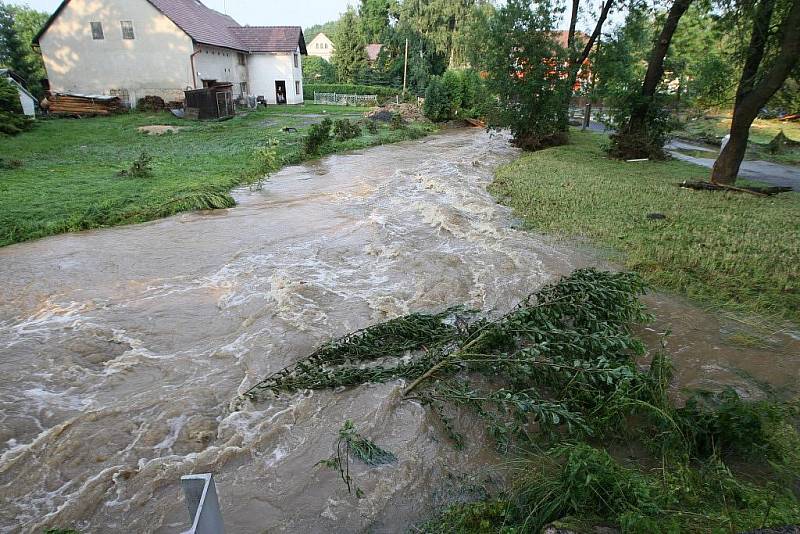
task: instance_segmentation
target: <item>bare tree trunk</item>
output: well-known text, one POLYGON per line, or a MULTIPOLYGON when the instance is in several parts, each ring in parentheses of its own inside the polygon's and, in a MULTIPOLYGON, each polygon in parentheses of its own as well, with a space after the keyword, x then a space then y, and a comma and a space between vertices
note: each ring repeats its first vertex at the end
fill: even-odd
POLYGON ((664 61, 680 19, 688 9, 693 0, 675 0, 670 9, 663 28, 651 52, 648 62, 648 67, 640 93, 642 98, 632 110, 630 119, 626 129, 628 133, 637 134, 644 131, 646 127, 646 120, 659 85, 664 75, 664 61))
POLYGON ((574 55, 575 34, 578 14, 579 8, 580 0, 572 0, 572 7, 568 32, 567 46, 570 56, 574 55))
POLYGON ((759 111, 780 88, 800 59, 800 0, 794 0, 788 14, 781 25, 779 32, 782 37, 779 51, 769 70, 757 81, 759 68, 764 57, 772 17, 776 0, 762 0, 756 10, 751 38, 745 63, 737 91, 729 142, 722 151, 712 169, 711 182, 725 184, 735 183, 747 146, 750 128, 759 111))
POLYGON ((579 4, 579 0, 573 0, 573 6, 571 14, 569 31, 568 36, 568 52, 569 56, 568 65, 568 76, 563 114, 565 118, 564 125, 565 131, 569 126, 568 120, 570 100, 576 83, 579 70, 588 57, 601 34, 604 23, 615 0, 605 0, 602 6, 601 12, 592 34, 581 51, 577 51, 575 36, 577 17, 579 4))

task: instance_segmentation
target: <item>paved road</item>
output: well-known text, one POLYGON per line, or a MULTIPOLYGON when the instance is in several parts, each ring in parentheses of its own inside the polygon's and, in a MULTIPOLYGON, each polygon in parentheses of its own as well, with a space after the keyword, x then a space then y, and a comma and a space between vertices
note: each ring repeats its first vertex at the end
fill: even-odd
MULTIPOLYGON (((739 177, 760 181, 775 186, 791 187, 796 191, 800 191, 800 167, 784 165, 758 160, 744 161, 740 168, 739 177)), ((673 140, 666 147, 669 153, 675 158, 709 168, 712 168, 718 152, 708 147, 679 140, 673 140), (708 152, 709 158, 703 158, 680 153, 681 150, 708 152)), ((602 123, 590 122, 589 130, 601 133, 611 133, 602 123)))
MULTIPOLYGON (((743 161, 740 168, 739 177, 756 180, 776 186, 792 187, 796 191, 800 191, 800 167, 784 165, 759 160, 743 161)), ((713 168, 717 152, 708 148, 677 140, 669 143, 666 148, 671 155, 675 158, 709 168, 713 168), (708 158, 692 156, 681 153, 680 150, 700 151, 710 153, 708 158)))

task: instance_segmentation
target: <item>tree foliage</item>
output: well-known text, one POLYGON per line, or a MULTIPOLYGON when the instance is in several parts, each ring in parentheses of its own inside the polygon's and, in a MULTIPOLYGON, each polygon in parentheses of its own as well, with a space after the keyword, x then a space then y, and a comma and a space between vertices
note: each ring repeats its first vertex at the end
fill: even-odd
POLYGON ((360 0, 359 13, 358 11, 361 27, 361 31, 367 43, 382 43, 386 37, 390 29, 390 14, 398 9, 396 0, 360 0))
POLYGON ((492 119, 493 126, 510 128, 515 145, 532 150, 567 142, 567 118, 564 111, 571 92, 565 88, 566 62, 565 51, 551 37, 560 12, 555 5, 549 2, 537 2, 533 7, 528 0, 510 0, 489 19, 482 38, 486 44, 482 57, 473 59, 486 72, 488 88, 499 98, 497 111, 492 119))
POLYGON ((0 77, 0 136, 5 135, 15 135, 20 133, 31 126, 31 122, 29 118, 24 115, 17 88, 13 85, 4 77, 0 77))
POLYGON ((740 48, 743 64, 736 92, 729 142, 723 149, 712 170, 712 182, 730 184, 735 182, 747 148, 750 127, 760 111, 781 88, 800 63, 800 0, 759 0, 751 3, 742 4, 733 16, 740 16, 748 22, 749 34, 744 45, 740 48))
POLYGON ((323 58, 316 56, 309 56, 304 58, 302 63, 303 79, 305 83, 336 83, 336 71, 334 66, 323 58))
POLYGON ((368 63, 365 48, 366 43, 360 29, 356 12, 349 8, 340 21, 335 35, 333 39, 335 50, 332 60, 336 70, 338 81, 342 83, 357 83, 367 68, 368 63))
POLYGON ((33 67, 29 60, 24 46, 18 32, 14 17, 14 13, 11 7, 6 5, 0 0, 0 65, 10 68, 27 81, 33 72, 33 67))
POLYGON ((476 71, 472 69, 450 69, 442 76, 434 76, 428 85, 425 95, 424 114, 434 122, 441 122, 456 119, 477 118, 485 115, 489 109, 489 100, 486 93, 485 84, 476 71))
POLYGON ((15 30, 21 45, 23 69, 28 71, 22 72, 15 68, 26 81, 29 89, 35 96, 41 97, 43 93, 42 82, 47 77, 43 61, 40 53, 33 49, 32 41, 48 19, 48 14, 25 6, 10 5, 6 7, 12 15, 15 30))

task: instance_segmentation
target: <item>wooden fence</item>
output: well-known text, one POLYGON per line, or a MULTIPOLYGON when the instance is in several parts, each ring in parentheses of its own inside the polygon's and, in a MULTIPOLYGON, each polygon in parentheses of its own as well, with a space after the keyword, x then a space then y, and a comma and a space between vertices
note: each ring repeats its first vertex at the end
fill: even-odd
POLYGON ((378 105, 378 95, 359 95, 349 94, 327 93, 322 93, 314 92, 314 104, 325 104, 349 106, 363 106, 378 105))

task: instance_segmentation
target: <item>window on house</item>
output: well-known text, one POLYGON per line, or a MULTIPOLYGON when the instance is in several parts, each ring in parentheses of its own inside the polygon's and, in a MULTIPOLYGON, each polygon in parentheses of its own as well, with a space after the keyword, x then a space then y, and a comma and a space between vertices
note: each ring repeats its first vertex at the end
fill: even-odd
POLYGON ((246 59, 244 54, 242 53, 238 53, 238 64, 242 66, 245 66, 246 64, 246 59))
POLYGON ((134 30, 132 21, 121 21, 122 37, 125 40, 131 40, 135 39, 134 30))
POLYGON ((247 87, 247 82, 240 82, 240 92, 242 97, 248 96, 246 95, 248 94, 247 87))
POLYGON ((301 94, 301 85, 300 81, 295 81, 296 96, 301 94))
POLYGON ((104 35, 103 30, 101 22, 91 22, 90 25, 91 25, 92 37, 95 40, 104 40, 104 35))
POLYGON ((294 66, 295 68, 299 68, 299 54, 295 53, 294 54, 294 66))

